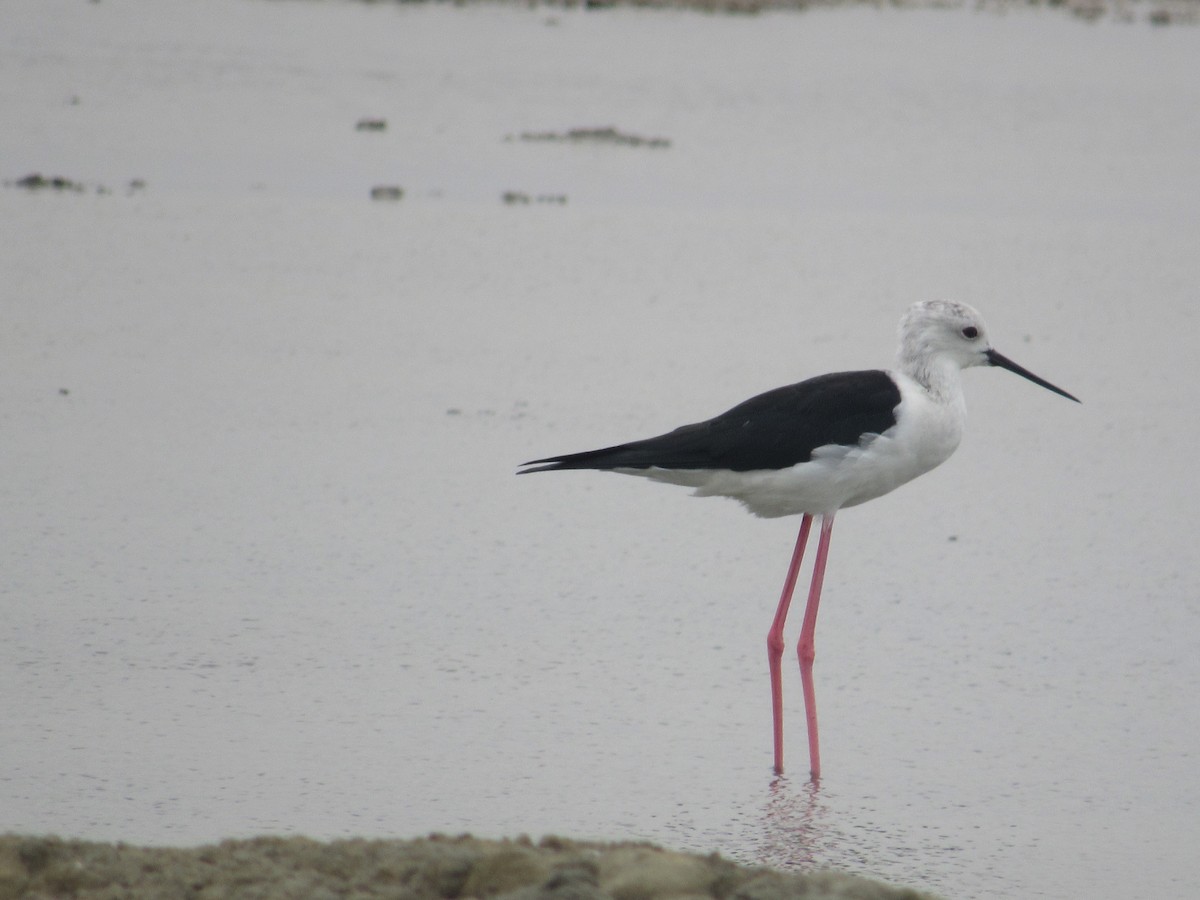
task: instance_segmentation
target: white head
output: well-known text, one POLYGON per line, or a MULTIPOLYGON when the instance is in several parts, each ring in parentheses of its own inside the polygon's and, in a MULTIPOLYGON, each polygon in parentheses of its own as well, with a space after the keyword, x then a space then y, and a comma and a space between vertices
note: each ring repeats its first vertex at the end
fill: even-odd
POLYGON ((898 355, 899 368, 933 393, 940 393, 952 387, 957 390, 957 371, 968 367, 986 365, 1002 367, 1056 393, 1078 402, 1076 398, 1009 360, 991 347, 986 327, 979 312, 968 304, 947 300, 921 301, 910 307, 901 320, 899 329, 900 345, 898 355))
POLYGON ((988 363, 986 352, 990 347, 982 318, 976 309, 964 303, 947 300, 933 300, 914 303, 903 316, 899 329, 899 360, 901 369, 915 377, 913 370, 921 370, 945 360, 960 369, 988 363))

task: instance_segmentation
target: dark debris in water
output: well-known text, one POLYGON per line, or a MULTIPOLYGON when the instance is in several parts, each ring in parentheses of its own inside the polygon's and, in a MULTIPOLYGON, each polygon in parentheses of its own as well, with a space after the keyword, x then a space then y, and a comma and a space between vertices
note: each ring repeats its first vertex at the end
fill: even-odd
POLYGON ((548 142, 586 143, 655 148, 668 148, 671 143, 669 139, 661 137, 644 137, 634 134, 623 132, 612 126, 599 127, 573 128, 565 132, 544 131, 540 132, 521 132, 517 138, 522 141, 548 142))
POLYGON ((539 194, 533 195, 519 191, 504 191, 501 198, 503 203, 507 205, 528 205, 532 204, 567 205, 567 196, 563 194, 539 194))
MULTIPOLYGON (((83 183, 61 175, 49 176, 34 172, 18 179, 5 181, 5 186, 23 189, 33 192, 45 191, 82 193, 90 189, 83 183)), ((127 183, 125 192, 128 196, 146 189, 146 182, 139 178, 134 178, 127 183)), ((95 193, 103 195, 113 194, 112 189, 105 185, 97 185, 94 189, 95 193)))
POLYGON ((9 183, 13 186, 33 191, 47 189, 59 191, 72 191, 81 192, 85 190, 83 184, 62 176, 44 176, 39 173, 33 173, 9 183))
POLYGON ((377 201, 387 201, 396 202, 402 200, 405 191, 400 186, 394 185, 378 185, 371 188, 370 195, 371 199, 377 201))
MULTIPOLYGON (((1082 22, 1091 22, 1103 19, 1122 22, 1145 22, 1155 26, 1200 24, 1200 0, 517 0, 520 4, 568 9, 580 7, 600 12, 617 7, 643 7, 661 9, 690 9, 710 14, 753 15, 769 11, 805 11, 810 9, 846 6, 905 9, 967 9, 985 12, 1005 13, 1028 9, 1050 8, 1064 12, 1082 22)), ((480 0, 456 0, 459 6, 480 0)), ((546 19, 546 24, 558 24, 557 19, 546 19)), ((399 2, 422 2, 422 0, 399 0, 399 2)))

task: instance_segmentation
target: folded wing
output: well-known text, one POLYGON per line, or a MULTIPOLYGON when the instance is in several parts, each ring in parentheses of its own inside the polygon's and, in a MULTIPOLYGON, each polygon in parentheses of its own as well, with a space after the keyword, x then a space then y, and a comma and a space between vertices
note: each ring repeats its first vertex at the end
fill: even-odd
POLYGON ((787 468, 811 459, 814 449, 829 445, 855 446, 867 434, 882 434, 895 425, 895 410, 900 401, 900 391, 886 371, 870 370, 823 375, 760 394, 707 421, 683 426, 660 436, 589 451, 524 462, 521 473, 573 469, 693 469, 744 471, 787 468))

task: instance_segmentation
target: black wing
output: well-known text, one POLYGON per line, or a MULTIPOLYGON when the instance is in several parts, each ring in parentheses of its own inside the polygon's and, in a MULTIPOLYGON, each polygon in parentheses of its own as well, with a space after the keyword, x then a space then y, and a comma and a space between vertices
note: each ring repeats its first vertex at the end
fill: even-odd
POLYGON ((827 445, 856 445, 865 434, 882 434, 896 423, 894 411, 901 401, 898 387, 885 371, 871 370, 828 374, 760 394, 707 421, 683 426, 663 435, 606 448, 525 462, 522 473, 570 469, 660 468, 667 469, 726 469, 736 471, 782 469, 810 460, 814 449, 827 445))

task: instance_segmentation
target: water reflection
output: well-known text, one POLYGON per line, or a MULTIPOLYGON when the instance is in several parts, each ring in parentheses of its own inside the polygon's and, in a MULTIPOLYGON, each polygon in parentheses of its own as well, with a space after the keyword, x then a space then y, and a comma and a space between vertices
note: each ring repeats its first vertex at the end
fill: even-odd
POLYGON ((782 775, 771 780, 762 809, 761 824, 751 850, 752 862, 787 871, 806 872, 822 869, 833 869, 945 893, 965 862, 963 848, 943 842, 932 843, 920 836, 920 826, 888 827, 867 805, 846 809, 847 798, 821 786, 819 781, 790 780, 782 775))
POLYGON ((799 783, 790 781, 786 775, 777 775, 770 782, 763 817, 763 829, 755 860, 771 867, 792 870, 811 870, 824 862, 828 856, 820 851, 827 839, 830 825, 830 810, 820 799, 820 785, 818 781, 809 780, 799 783))

